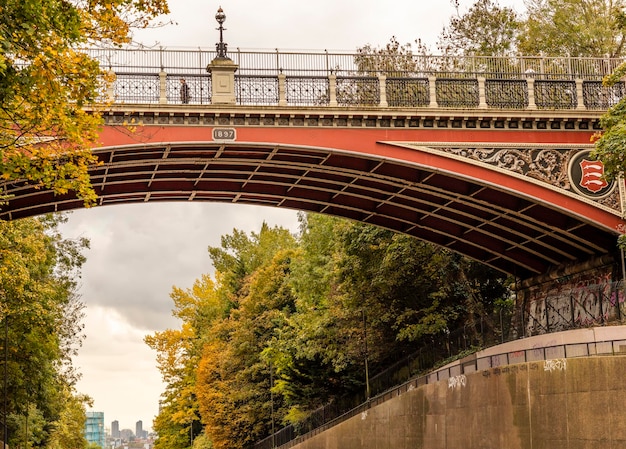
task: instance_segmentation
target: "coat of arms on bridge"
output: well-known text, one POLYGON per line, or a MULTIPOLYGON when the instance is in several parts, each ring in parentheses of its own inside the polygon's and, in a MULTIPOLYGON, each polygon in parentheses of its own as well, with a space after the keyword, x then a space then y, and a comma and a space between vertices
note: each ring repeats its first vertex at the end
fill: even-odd
POLYGON ((612 191, 615 183, 613 181, 609 182, 604 178, 604 165, 601 161, 590 158, 590 151, 581 151, 572 157, 569 166, 569 174, 572 188, 579 194, 596 199, 605 197, 612 191))
MULTIPOLYGON (((615 181, 608 182, 604 176, 604 164, 600 161, 594 160, 590 155, 593 148, 577 145, 537 144, 483 143, 465 144, 437 142, 402 143, 413 148, 417 147, 467 160, 473 163, 488 165, 496 170, 509 172, 512 176, 522 177, 536 183, 545 183, 574 195, 583 197, 588 201, 592 201, 600 207, 609 209, 616 214, 622 214, 622 200, 615 181)), ((626 199, 626 183, 622 196, 626 199)), ((626 202, 623 207, 626 211, 626 202)))

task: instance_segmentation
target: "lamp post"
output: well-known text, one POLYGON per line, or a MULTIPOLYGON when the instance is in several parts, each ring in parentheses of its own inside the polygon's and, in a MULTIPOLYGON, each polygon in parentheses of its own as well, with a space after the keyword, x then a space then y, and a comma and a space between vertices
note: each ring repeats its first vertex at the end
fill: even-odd
POLYGON ((364 358, 365 372, 366 394, 366 399, 369 403, 371 393, 369 379, 368 353, 367 336, 367 326, 365 310, 362 308, 363 331, 364 345, 364 351, 365 353, 364 358))
POLYGON ((234 74, 238 67, 227 55, 227 45, 223 39, 223 24, 226 20, 226 16, 220 6, 215 17, 219 25, 220 41, 216 45, 217 56, 209 63, 206 70, 211 74, 211 104, 236 104, 235 83, 235 79, 234 74))
POLYGON ((227 44, 223 40, 223 30, 224 32, 223 24, 226 20, 226 16, 221 7, 220 6, 215 16, 216 21, 219 23, 220 42, 216 44, 217 58, 227 58, 227 44))
POLYGON ((8 441, 8 427, 7 423, 8 405, 8 373, 7 369, 8 363, 8 314, 6 314, 4 318, 4 331, 4 374, 3 391, 4 395, 3 400, 3 448, 1 449, 6 449, 8 441))

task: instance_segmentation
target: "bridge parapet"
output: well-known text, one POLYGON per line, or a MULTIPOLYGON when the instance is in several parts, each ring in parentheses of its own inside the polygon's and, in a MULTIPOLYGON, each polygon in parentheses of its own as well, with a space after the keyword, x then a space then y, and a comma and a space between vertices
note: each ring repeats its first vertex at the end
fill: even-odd
MULTIPOLYGON (((621 63, 621 59, 528 57, 465 57, 314 52, 238 51, 229 53, 238 69, 232 87, 232 103, 237 105, 331 107, 492 109, 517 110, 605 110, 624 96, 626 89, 623 81, 609 88, 602 85, 602 79, 621 63)), ((105 67, 116 75, 114 83, 103 97, 116 104, 172 104, 181 103, 179 78, 185 78, 190 89, 189 103, 199 105, 216 103, 212 93, 218 72, 207 73, 205 69, 215 58, 215 52, 199 50, 188 51, 99 49, 90 51, 105 67)))

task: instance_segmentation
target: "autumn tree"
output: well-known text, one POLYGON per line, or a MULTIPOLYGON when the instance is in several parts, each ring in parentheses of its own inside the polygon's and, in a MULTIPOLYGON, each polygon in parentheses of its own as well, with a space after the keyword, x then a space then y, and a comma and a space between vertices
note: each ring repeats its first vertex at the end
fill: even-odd
POLYGON ((626 32, 624 14, 626 3, 622 0, 526 0, 526 18, 519 39, 519 49, 522 54, 533 55, 543 54, 550 55, 561 55, 575 57, 619 57, 623 55, 626 32))
POLYGON ((166 0, 96 0, 85 2, 62 0, 5 0, 0 7, 0 174, 5 181, 22 180, 63 193, 73 190, 88 204, 94 203, 95 195, 88 176, 88 166, 96 162, 90 151, 96 140, 101 120, 98 114, 86 112, 83 107, 97 103, 105 74, 97 62, 80 49, 85 46, 97 44, 120 45, 130 41, 130 32, 133 26, 147 26, 151 19, 168 11, 166 0))
POLYGON ((155 443, 155 449, 180 449, 189 447, 194 436, 202 434, 196 396, 196 368, 201 358, 205 341, 210 338, 206 333, 214 324, 225 316, 227 307, 220 299, 214 283, 210 277, 206 275, 198 279, 191 288, 185 290, 174 287, 170 295, 174 303, 173 315, 182 321, 181 329, 168 329, 145 337, 145 341, 157 354, 157 366, 167 387, 162 394, 161 409, 153 424, 155 431, 159 434, 159 438, 155 443))
POLYGON ((92 400, 87 395, 74 393, 69 388, 65 388, 62 392, 60 399, 61 399, 62 408, 58 419, 52 428, 49 442, 46 449, 72 449, 85 447, 87 442, 84 435, 84 431, 86 422, 86 411, 88 406, 92 407, 92 400))
POLYGON ((145 339, 158 354, 159 366, 168 385, 155 426, 162 440, 157 446, 182 449, 190 445, 190 427, 198 410, 205 431, 199 444, 208 444, 217 449, 237 449, 247 447, 270 433, 271 429, 290 423, 301 431, 307 431, 307 417, 317 408, 332 402, 338 407, 356 405, 365 395, 365 359, 378 371, 420 345, 445 335, 445 331, 492 310, 496 300, 507 293, 503 277, 460 256, 409 237, 368 225, 316 214, 300 214, 301 232, 297 239, 286 230, 263 225, 260 232, 247 233, 237 230, 221 238, 221 246, 208 248, 216 272, 214 282, 206 275, 189 291, 173 289, 174 314, 183 321, 181 329, 158 333, 145 339))
POLYGON ((285 399, 288 409, 284 422, 298 424, 313 410, 337 398, 346 389, 358 388, 363 385, 363 375, 362 326, 354 321, 354 311, 343 307, 342 294, 339 283, 337 260, 341 251, 340 237, 343 226, 350 226, 347 221, 316 214, 301 214, 300 250, 291 263, 290 283, 296 297, 294 312, 279 331, 278 338, 271 341, 265 355, 273 363, 276 378, 275 391, 285 399))
POLYGON ((360 75, 376 76, 380 74, 390 77, 397 76, 406 76, 407 73, 413 73, 421 70, 425 71, 428 67, 424 65, 425 61, 423 57, 429 53, 429 49, 419 39, 412 43, 401 44, 394 35, 385 46, 377 47, 369 44, 358 48, 354 61, 360 75))
POLYGON ((221 290, 235 308, 239 298, 242 293, 246 278, 262 265, 272 259, 277 250, 291 246, 295 246, 295 240, 288 230, 278 227, 271 228, 264 222, 259 232, 253 232, 249 235, 240 230, 234 229, 232 234, 222 236, 220 247, 208 247, 210 258, 215 269, 220 275, 223 286, 221 290))
POLYGON ((290 298, 290 291, 281 286, 290 257, 289 252, 295 245, 295 238, 286 230, 264 224, 259 231, 250 234, 234 229, 232 234, 223 236, 219 247, 209 247, 209 253, 216 271, 216 282, 205 276, 190 290, 174 289, 172 295, 175 304, 174 315, 182 320, 182 330, 166 330, 146 338, 146 342, 157 351, 159 368, 167 385, 163 398, 163 407, 155 422, 155 428, 160 436, 158 446, 173 448, 189 447, 191 434, 200 434, 200 426, 191 428, 201 415, 205 438, 215 447, 243 447, 266 433, 271 426, 271 413, 269 375, 270 366, 259 358, 267 340, 271 337, 290 298))
POLYGON ((63 240, 57 230, 57 226, 62 217, 49 217, 40 219, 27 219, 11 222, 0 222, 0 315, 3 329, 9 338, 2 338, 2 349, 7 351, 7 385, 9 438, 11 446, 25 439, 18 433, 25 419, 32 419, 31 434, 26 436, 33 446, 45 447, 54 441, 57 447, 69 448, 82 437, 82 433, 70 435, 63 426, 65 415, 82 406, 87 398, 76 396, 74 388, 77 377, 70 360, 85 337, 82 332, 83 305, 76 293, 77 281, 84 258, 81 251, 88 245, 85 240, 63 240))
MULTIPOLYGON (((277 418, 285 414, 280 411, 282 402, 278 395, 272 404, 271 390, 272 366, 262 355, 270 340, 276 337, 278 331, 293 311, 293 296, 287 282, 291 250, 283 250, 252 274, 246 283, 246 293, 241 299, 237 308, 232 309, 229 318, 213 328, 213 333, 222 337, 206 345, 198 372, 198 384, 197 391, 202 417, 215 448, 246 447, 261 439, 271 431, 273 413, 277 418)), ((275 421, 280 424, 280 417, 275 421)))
MULTIPOLYGON (((219 274, 221 297, 230 304, 228 318, 215 323, 204 332, 211 338, 205 341, 203 355, 199 366, 197 392, 202 418, 208 436, 216 448, 244 447, 265 436, 271 427, 272 409, 270 385, 271 365, 260 356, 293 308, 293 297, 287 282, 292 252, 296 245, 295 237, 287 230, 279 227, 272 228, 264 223, 260 231, 248 234, 235 229, 231 235, 223 236, 220 247, 210 247, 209 252, 214 266, 219 274)), ((279 400, 273 405, 278 409, 279 400)))

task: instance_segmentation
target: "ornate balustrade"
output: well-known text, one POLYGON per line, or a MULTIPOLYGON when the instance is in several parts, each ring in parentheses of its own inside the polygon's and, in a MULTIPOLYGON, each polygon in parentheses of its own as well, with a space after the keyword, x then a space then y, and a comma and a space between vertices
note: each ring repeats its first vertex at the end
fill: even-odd
MULTIPOLYGON (((292 77, 284 75, 235 75, 236 103, 240 105, 294 106, 360 106, 375 107, 471 109, 478 108, 513 109, 568 109, 605 110, 617 103, 626 93, 625 83, 621 82, 609 88, 603 86, 601 81, 581 80, 537 80, 531 79, 509 80, 478 78, 455 78, 365 77, 343 77, 332 75, 325 77, 292 77), (332 82, 335 90, 329 89, 332 82)), ((117 104, 180 104, 179 79, 184 78, 190 88, 190 104, 211 104, 211 75, 184 75, 176 73, 146 74, 119 72, 107 99, 117 104)))
MULTIPOLYGON (((602 79, 623 61, 616 59, 527 57, 467 57, 399 55, 392 56, 344 53, 244 52, 239 50, 229 55, 236 70, 234 77, 234 96, 236 105, 328 107, 434 108, 475 109, 605 110, 619 101, 626 93, 626 85, 621 82, 609 88, 602 85, 602 79)), ((206 70, 215 56, 214 52, 199 50, 188 51, 99 49, 90 51, 107 69, 115 74, 115 81, 102 98, 120 104, 180 104, 180 79, 184 77, 190 89, 189 103, 195 105, 212 104, 213 76, 206 70)))

